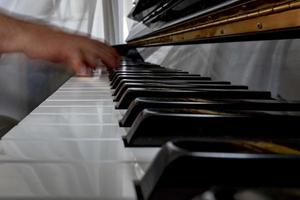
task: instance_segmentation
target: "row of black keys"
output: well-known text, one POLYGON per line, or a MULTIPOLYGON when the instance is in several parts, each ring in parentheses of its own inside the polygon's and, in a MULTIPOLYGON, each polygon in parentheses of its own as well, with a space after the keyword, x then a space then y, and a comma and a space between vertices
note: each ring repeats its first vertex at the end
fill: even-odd
POLYGON ((212 81, 208 78, 189 74, 185 72, 169 70, 156 66, 148 65, 144 67, 133 65, 129 67, 122 67, 110 73, 117 108, 128 109, 120 123, 122 127, 131 127, 125 139, 127 146, 160 146, 165 144, 143 178, 136 184, 138 194, 140 199, 208 199, 207 194, 213 195, 212 200, 233 199, 237 196, 241 196, 249 190, 256 195, 260 195, 260 199, 300 199, 298 190, 299 184, 300 150, 297 140, 299 115, 300 103, 283 103, 272 99, 269 92, 259 92, 249 91, 246 86, 236 86, 224 81, 212 81), (175 138, 176 142, 164 143, 175 138), (277 141, 271 144, 270 141, 277 141))
POLYGON ((120 123, 121 127, 131 127, 125 141, 128 146, 161 146, 167 141, 183 137, 186 138, 217 138, 240 139, 265 139, 263 140, 299 139, 300 126, 297 125, 300 120, 300 103, 288 103, 280 102, 272 98, 270 92, 248 90, 247 86, 230 85, 230 82, 220 81, 213 81, 209 78, 198 75, 191 75, 186 72, 170 70, 154 65, 149 65, 145 66, 139 66, 121 67, 110 73, 111 85, 117 109, 128 109, 120 123))

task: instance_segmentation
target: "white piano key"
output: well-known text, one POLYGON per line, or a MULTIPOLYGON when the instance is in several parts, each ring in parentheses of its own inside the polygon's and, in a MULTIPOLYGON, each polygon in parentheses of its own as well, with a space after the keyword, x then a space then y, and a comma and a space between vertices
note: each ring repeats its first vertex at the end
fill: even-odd
POLYGON ((122 133, 122 128, 114 127, 98 127, 96 128, 103 129, 102 134, 98 135, 95 128, 88 126, 86 131, 82 126, 75 127, 43 126, 32 126, 32 128, 23 129, 22 125, 21 127, 16 127, 7 135, 3 137, 1 144, 5 146, 7 151, 11 152, 11 146, 18 150, 14 150, 13 152, 25 152, 29 152, 24 158, 15 153, 10 153, 9 156, 18 159, 23 159, 27 158, 36 159, 59 159, 56 155, 65 152, 68 157, 62 157, 61 159, 64 160, 70 159, 77 160, 81 158, 77 156, 69 157, 78 145, 86 151, 83 152, 92 152, 90 155, 86 153, 83 159, 91 161, 103 161, 103 159, 111 159, 121 161, 136 162, 140 164, 150 163, 157 154, 160 148, 124 148, 121 138, 122 133), (46 150, 38 152, 38 156, 29 153, 37 149, 41 149, 40 146, 46 150), (98 155, 94 157, 90 157, 97 152, 102 152, 102 157, 98 155), (88 133, 93 135, 93 137, 88 137, 83 134, 88 133), (108 149, 112 147, 112 152, 108 149), (47 153, 47 151, 51 152, 47 153))
MULTIPOLYGON (((1 146, 3 154, 15 159, 24 160, 47 161, 82 162, 135 162, 137 161, 130 149, 125 149, 123 141, 119 138, 120 139, 102 140, 98 140, 94 139, 90 140, 55 140, 50 141, 42 140, 8 140, 8 139, 0 141, 1 146)), ((146 162, 148 160, 141 160, 142 162, 146 162)))
POLYGON ((58 125, 30 125, 26 124, 24 125, 20 124, 14 128, 1 139, 4 140, 8 139, 23 140, 63 140, 86 139, 120 139, 122 135, 125 135, 125 130, 117 125, 58 125))
POLYGON ((62 86, 61 87, 62 89, 76 87, 84 88, 93 87, 107 86, 108 88, 109 84, 108 82, 79 82, 77 83, 66 83, 62 86))
POLYGON ((41 124, 56 125, 56 124, 60 125, 67 124, 76 124, 89 125, 87 124, 94 125, 101 125, 99 124, 106 125, 115 125, 119 123, 113 114, 98 115, 98 114, 93 115, 91 114, 78 114, 66 113, 64 114, 58 114, 56 115, 50 114, 30 115, 23 119, 19 124, 28 124, 28 126, 36 124, 41 124))
POLYGON ((108 107, 115 106, 115 103, 110 99, 103 99, 99 100, 47 100, 40 104, 40 106, 62 106, 66 107, 71 106, 104 106, 108 107))
POLYGON ((92 114, 98 114, 96 113, 108 114, 112 113, 116 111, 114 107, 112 106, 108 107, 100 106, 84 106, 80 107, 72 106, 67 107, 45 106, 46 107, 41 106, 39 107, 38 107, 34 110, 33 110, 31 114, 51 114, 68 113, 72 113, 92 114))
POLYGON ((48 98, 48 100, 102 100, 106 99, 111 100, 111 95, 109 94, 103 94, 91 95, 77 94, 74 94, 70 95, 53 95, 48 98))
POLYGON ((68 80, 67 80, 65 84, 70 83, 76 83, 91 82, 105 82, 103 81, 107 82, 108 80, 107 75, 102 75, 98 77, 72 77, 68 80))
POLYGON ((78 85, 66 85, 62 86, 59 90, 61 91, 66 90, 78 90, 93 89, 98 89, 96 88, 104 89, 108 89, 111 87, 108 84, 104 85, 82 85, 76 84, 78 85))
POLYGON ((68 91, 85 91, 83 90, 89 91, 94 90, 103 91, 109 91, 110 88, 108 80, 104 78, 100 79, 93 79, 93 77, 90 81, 90 78, 83 79, 79 78, 73 78, 75 79, 70 79, 60 87, 57 91, 59 94, 59 92, 68 91))
POLYGON ((99 77, 73 77, 66 81, 65 84, 78 83, 91 83, 106 82, 108 81, 108 77, 106 76, 103 76, 99 77))
POLYGON ((66 84, 73 83, 86 83, 105 82, 109 82, 109 79, 107 74, 105 75, 98 76, 92 77, 72 77, 68 80, 64 83, 66 84))
POLYGON ((79 84, 71 84, 67 85, 63 85, 62 87, 59 88, 62 90, 66 90, 75 89, 79 90, 92 89, 100 87, 103 89, 109 89, 110 87, 110 85, 108 84, 94 84, 90 85, 82 84, 83 85, 79 84))
POLYGON ((79 91, 81 92, 77 91, 69 91, 65 92, 67 91, 60 92, 62 91, 58 91, 52 94, 51 97, 56 96, 65 96, 76 97, 77 95, 81 96, 94 97, 94 96, 96 97, 100 95, 102 96, 106 95, 111 97, 111 93, 110 90, 106 90, 102 91, 79 91))
POLYGON ((57 96, 61 95, 62 96, 66 96, 70 95, 69 96, 80 93, 80 94, 87 95, 92 95, 103 94, 107 94, 111 95, 111 90, 107 89, 91 89, 87 90, 89 89, 84 90, 80 89, 75 89, 71 90, 58 90, 52 94, 57 96))
POLYGON ((51 96, 1 139, 0 145, 3 156, 11 160, 3 161, 0 156, 0 178, 0 199, 20 197, 30 199, 75 199, 136 199, 136 194, 132 180, 141 178, 160 148, 125 148, 122 139, 127 133, 126 129, 118 127, 118 121, 126 110, 114 110, 115 104, 112 100, 109 82, 106 76, 99 78, 71 78, 51 96))
POLYGON ((101 86, 103 87, 99 86, 101 87, 93 87, 85 88, 75 87, 71 88, 73 87, 65 88, 59 88, 56 92, 60 93, 69 92, 102 92, 111 91, 109 87, 107 86, 101 86))
POLYGON ((107 94, 111 96, 112 96, 113 91, 111 89, 107 88, 102 88, 96 87, 98 88, 83 88, 85 89, 79 88, 62 89, 60 89, 56 90, 53 94, 54 95, 62 95, 66 94, 67 95, 73 93, 75 94, 76 93, 90 94, 94 93, 101 94, 107 94))
POLYGON ((127 110, 128 109, 118 109, 120 110, 115 110, 122 116, 124 116, 127 110))
POLYGON ((120 110, 113 110, 115 111, 111 113, 116 117, 116 118, 118 122, 122 119, 125 114, 127 110, 122 110, 124 109, 120 110))
MULTIPOLYGON (((106 116, 111 115, 111 118, 115 118, 117 122, 123 118, 123 113, 116 110, 112 110, 99 107, 98 109, 94 108, 94 112, 89 112, 85 113, 84 109, 79 109, 71 110, 71 108, 69 113, 68 111, 67 113, 69 107, 61 110, 58 109, 63 107, 59 107, 56 109, 49 109, 47 110, 51 112, 40 111, 42 110, 33 111, 29 116, 25 117, 27 118, 31 118, 31 115, 35 116, 42 115, 54 115, 52 116, 59 115, 63 116, 68 115, 91 115, 102 116, 106 116), (66 112, 62 112, 65 111, 67 111, 66 112), (75 112, 78 111, 80 112, 75 112)), ((47 108, 49 108, 48 106, 47 108)), ((87 111, 89 111, 88 109, 87 111)))
POLYGON ((137 199, 135 190, 133 180, 137 178, 134 165, 133 164, 115 163, 103 163, 99 164, 83 163, 46 163, 24 162, 17 163, 15 162, 0 163, 0 199, 76 199, 80 200, 87 199, 96 199, 133 200, 137 199))
POLYGON ((133 156, 137 162, 142 163, 151 163, 154 159, 155 157, 158 153, 160 149, 159 147, 151 147, 135 148, 131 148, 133 147, 129 148, 130 152, 134 155, 133 156))
POLYGON ((99 75, 101 76, 89 77, 78 77, 74 76, 69 78, 66 82, 66 83, 73 82, 93 82, 97 81, 101 80, 100 81, 107 78, 107 75, 99 75))

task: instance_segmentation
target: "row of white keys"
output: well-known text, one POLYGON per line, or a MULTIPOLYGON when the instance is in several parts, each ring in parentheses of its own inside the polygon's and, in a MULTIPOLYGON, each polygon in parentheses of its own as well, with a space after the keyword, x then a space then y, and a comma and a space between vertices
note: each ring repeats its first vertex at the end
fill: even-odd
POLYGON ((93 199, 136 199, 136 194, 134 189, 133 180, 140 178, 159 149, 131 149, 125 148, 121 137, 126 134, 125 130, 118 127, 119 112, 114 109, 108 81, 106 77, 99 78, 73 78, 69 80, 6 135, 1 142, 1 152, 4 157, 0 157, 0 200, 9 197, 14 199, 19 197, 32 199, 37 198, 51 198, 62 199, 66 198, 93 199))

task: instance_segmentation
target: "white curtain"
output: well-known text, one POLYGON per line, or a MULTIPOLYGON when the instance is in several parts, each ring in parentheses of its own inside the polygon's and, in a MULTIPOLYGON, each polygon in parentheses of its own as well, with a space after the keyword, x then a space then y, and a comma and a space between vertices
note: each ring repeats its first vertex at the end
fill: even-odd
MULTIPOLYGON (((129 31, 128 31, 131 27, 133 22, 131 20, 127 19, 127 15, 132 7, 132 0, 102 0, 100 1, 98 0, 98 4, 102 5, 103 15, 103 29, 104 33, 103 38, 107 41, 112 44, 119 44, 124 43, 129 31)), ((95 19, 96 22, 99 19, 95 19)))
MULTIPOLYGON (((126 21, 126 15, 131 7, 132 0, 0 0, 0 8, 7 10, 9 12, 21 15, 25 17, 38 19, 76 32, 80 32, 88 34, 95 38, 101 38, 112 44, 116 44, 123 43, 127 35, 130 22, 126 21)), ((7 55, 2 55, 0 61, 0 115, 7 115, 14 118, 19 119, 23 118, 28 112, 47 97, 61 84, 65 81, 68 75, 63 72, 52 67, 52 64, 41 61, 31 60, 22 55, 16 54, 11 54, 7 55)))
POLYGON ((132 0, 41 0, 37 1, 33 0, 0 0, 0 7, 11 12, 31 17, 40 19, 65 28, 90 34, 94 37, 104 39, 112 44, 117 44, 124 43, 132 22, 126 17, 132 7, 132 0))

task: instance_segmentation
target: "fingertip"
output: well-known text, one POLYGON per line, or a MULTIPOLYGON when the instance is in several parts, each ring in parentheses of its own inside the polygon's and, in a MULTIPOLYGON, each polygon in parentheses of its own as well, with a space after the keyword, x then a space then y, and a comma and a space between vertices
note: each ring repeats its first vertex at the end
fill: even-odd
POLYGON ((106 67, 113 69, 117 67, 117 63, 113 60, 112 61, 108 63, 104 63, 106 64, 106 67))
POLYGON ((85 66, 90 68, 95 69, 97 66, 97 59, 95 55, 89 54, 85 54, 84 58, 84 62, 85 66))
POLYGON ((117 58, 116 60, 113 55, 103 51, 103 49, 101 53, 99 51, 98 57, 106 67, 111 68, 115 68, 119 65, 118 64, 117 58))
POLYGON ((93 75, 93 70, 90 68, 83 67, 83 69, 82 67, 79 73, 76 73, 76 76, 81 77, 92 77, 93 75))
POLYGON ((80 61, 82 60, 72 60, 70 65, 72 68, 72 69, 75 73, 76 74, 80 73, 82 69, 84 66, 84 64, 80 61))

